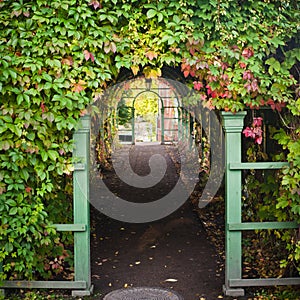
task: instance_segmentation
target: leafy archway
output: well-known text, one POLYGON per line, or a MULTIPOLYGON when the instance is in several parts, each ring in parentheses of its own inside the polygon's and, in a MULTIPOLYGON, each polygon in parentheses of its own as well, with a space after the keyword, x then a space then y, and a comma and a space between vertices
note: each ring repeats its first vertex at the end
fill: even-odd
MULTIPOLYGON (((0 127, 1 170, 0 175, 1 246, 0 257, 4 267, 0 279, 18 279, 38 277, 51 277, 64 269, 63 263, 50 267, 50 263, 63 254, 67 258, 69 254, 68 247, 73 243, 70 234, 58 234, 53 227, 53 223, 70 221, 71 215, 66 216, 66 207, 70 206, 72 162, 71 153, 73 148, 71 137, 80 117, 85 114, 87 105, 107 88, 115 83, 119 74, 124 68, 132 70, 134 76, 143 75, 150 78, 160 76, 163 64, 180 68, 185 78, 199 93, 201 101, 212 109, 238 111, 248 107, 252 109, 267 106, 278 111, 285 107, 288 118, 283 118, 282 129, 275 137, 286 151, 290 167, 279 178, 281 183, 278 209, 283 212, 278 218, 292 217, 299 221, 299 183, 294 175, 299 173, 299 40, 299 4, 297 0, 275 1, 230 0, 226 1, 147 1, 96 0, 32 1, 11 1, 1 0, 0 5, 0 91, 1 98, 0 127)), ((290 243, 291 239, 284 237, 288 241, 291 252, 291 260, 299 260, 299 243, 290 243)))

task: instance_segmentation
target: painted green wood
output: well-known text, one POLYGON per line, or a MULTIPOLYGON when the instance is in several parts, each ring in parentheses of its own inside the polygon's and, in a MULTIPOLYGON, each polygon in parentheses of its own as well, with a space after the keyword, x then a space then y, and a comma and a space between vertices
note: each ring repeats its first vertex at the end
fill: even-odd
POLYGON ((229 166, 230 170, 237 170, 262 169, 280 169, 290 165, 286 162, 254 162, 252 163, 231 163, 229 166))
POLYGON ((296 222, 241 222, 241 171, 247 169, 281 169, 289 164, 284 162, 241 163, 241 134, 243 127, 243 120, 246 113, 242 112, 234 114, 227 112, 223 112, 222 115, 223 126, 225 131, 226 181, 226 209, 225 213, 226 219, 226 226, 225 230, 226 240, 226 248, 225 279, 224 294, 230 296, 243 296, 243 287, 256 286, 295 285, 300 284, 300 278, 274 278, 242 279, 241 276, 242 267, 241 262, 241 233, 245 230, 261 230, 284 229, 291 229, 300 227, 296 222))
MULTIPOLYGON (((90 149, 90 116, 84 116, 81 120, 81 127, 75 132, 73 137, 75 145, 73 153, 74 160, 86 165, 85 170, 75 170, 73 176, 73 185, 74 193, 73 200, 74 220, 74 224, 78 224, 80 225, 85 224, 87 230, 79 232, 74 232, 74 259, 75 281, 83 281, 87 283, 86 287, 89 291, 91 284, 90 255, 90 238, 89 193, 89 171, 90 149)), ((89 294, 88 290, 86 294, 89 294)))
MULTIPOLYGON (((1 297, 5 297, 5 290, 2 285, 3 282, 0 282, 0 295, 1 297)), ((1 262, 0 264, 0 272, 4 271, 3 270, 3 267, 1 262)))
POLYGON ((230 168, 230 164, 235 163, 241 163, 241 134, 244 124, 244 119, 246 112, 233 113, 227 112, 222 112, 222 122, 225 133, 225 164, 226 168, 225 183, 226 188, 225 201, 225 253, 226 257, 225 268, 225 289, 230 289, 229 280, 234 279, 241 279, 242 273, 242 249, 241 244, 242 238, 241 231, 229 231, 228 228, 229 224, 234 223, 241 223, 241 187, 242 183, 241 178, 241 171, 239 170, 232 171, 230 168))
POLYGON ((228 224, 228 230, 230 231, 234 231, 253 230, 258 230, 277 229, 294 229, 300 227, 298 226, 300 225, 295 222, 247 222, 243 223, 228 224))
POLYGON ((230 287, 242 287, 261 286, 270 286, 289 285, 299 285, 300 283, 300 278, 260 278, 258 279, 230 279, 229 282, 230 287))
POLYGON ((42 288, 49 289, 47 288, 54 289, 86 289, 87 287, 87 282, 85 281, 3 281, 5 282, 1 283, 1 287, 6 288, 42 288))
POLYGON ((84 171, 86 168, 86 164, 82 163, 75 163, 74 166, 74 171, 84 171))
POLYGON ((53 225, 57 231, 64 231, 81 232, 86 231, 87 227, 86 224, 53 224, 53 225))

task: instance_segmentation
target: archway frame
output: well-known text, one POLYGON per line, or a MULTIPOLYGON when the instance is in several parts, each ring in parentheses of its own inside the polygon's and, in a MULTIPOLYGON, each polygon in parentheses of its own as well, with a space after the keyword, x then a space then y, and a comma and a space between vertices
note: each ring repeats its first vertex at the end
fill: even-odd
MULTIPOLYGON (((169 87, 157 87, 158 93, 151 88, 152 80, 151 78, 145 78, 147 88, 131 88, 130 91, 137 91, 137 94, 133 96, 127 96, 122 94, 121 99, 125 100, 128 99, 132 99, 131 105, 123 106, 131 111, 131 128, 132 144, 135 145, 135 103, 138 97, 145 93, 151 93, 155 95, 160 103, 160 111, 159 113, 160 117, 161 131, 160 136, 161 140, 161 144, 165 144, 165 131, 173 131, 170 129, 165 129, 165 120, 170 119, 176 119, 178 123, 178 137, 180 133, 182 137, 189 137, 188 129, 191 118, 186 109, 182 105, 177 91, 175 87, 173 91, 174 95, 173 97, 160 95, 159 91, 167 90, 167 91, 172 89, 169 87), (165 118, 165 109, 177 109, 177 118, 165 118), (177 104, 173 106, 165 105, 165 100, 170 98, 176 100, 177 104)), ((117 113, 119 109, 117 105, 117 113)))

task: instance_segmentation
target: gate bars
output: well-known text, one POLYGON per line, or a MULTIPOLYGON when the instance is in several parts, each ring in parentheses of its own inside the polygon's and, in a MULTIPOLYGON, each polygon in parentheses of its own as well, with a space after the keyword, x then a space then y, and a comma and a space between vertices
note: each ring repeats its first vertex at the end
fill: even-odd
POLYGON ((242 145, 241 135, 244 124, 244 119, 246 112, 233 113, 229 112, 221 112, 223 126, 225 133, 225 157, 226 161, 225 186, 226 193, 225 198, 225 284, 223 287, 224 294, 227 296, 244 296, 244 291, 243 287, 258 286, 293 285, 300 285, 300 278, 270 278, 248 279, 242 279, 242 231, 247 230, 286 229, 297 228, 299 225, 295 222, 246 222, 242 223, 242 205, 241 201, 242 197, 241 193, 242 187, 242 170, 251 169, 279 169, 288 165, 286 162, 273 162, 241 163, 242 145))

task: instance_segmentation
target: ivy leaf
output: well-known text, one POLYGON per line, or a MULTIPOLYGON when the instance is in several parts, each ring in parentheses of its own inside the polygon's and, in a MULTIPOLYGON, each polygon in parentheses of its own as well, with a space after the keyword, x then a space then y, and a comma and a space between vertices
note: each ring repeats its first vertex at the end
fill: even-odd
POLYGON ((48 150, 48 155, 51 160, 56 161, 56 160, 59 156, 57 152, 58 151, 52 150, 48 150))
POLYGON ((145 55, 151 62, 155 57, 156 59, 158 55, 159 54, 153 51, 149 51, 148 52, 147 51, 145 55))
POLYGON ((42 156, 42 161, 45 161, 43 162, 47 161, 48 157, 48 155, 46 151, 42 150, 40 150, 41 158, 42 156))
POLYGON ((147 18, 149 18, 149 19, 154 17, 157 13, 157 11, 153 9, 149 9, 151 10, 148 10, 147 14, 147 18))
POLYGON ((17 213, 18 209, 17 207, 12 207, 9 211, 9 215, 15 215, 17 213))
POLYGON ((139 71, 139 66, 131 66, 131 69, 134 75, 137 75, 139 71))
POLYGON ((93 54, 87 50, 85 50, 83 51, 84 55, 84 56, 87 62, 89 60, 90 58, 93 63, 95 59, 93 54))
POLYGON ((158 22, 161 22, 163 19, 163 14, 161 13, 159 13, 157 14, 158 18, 158 22))
POLYGON ((52 77, 48 74, 44 72, 42 76, 42 78, 46 80, 47 81, 52 83, 52 77))

